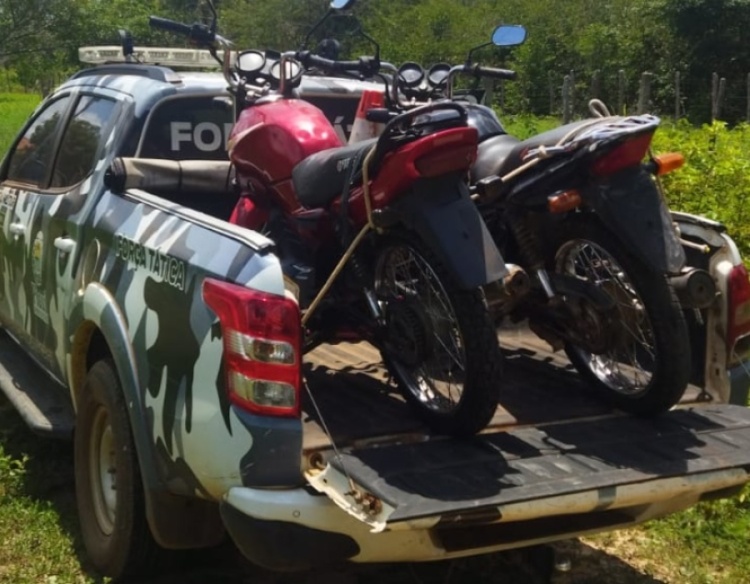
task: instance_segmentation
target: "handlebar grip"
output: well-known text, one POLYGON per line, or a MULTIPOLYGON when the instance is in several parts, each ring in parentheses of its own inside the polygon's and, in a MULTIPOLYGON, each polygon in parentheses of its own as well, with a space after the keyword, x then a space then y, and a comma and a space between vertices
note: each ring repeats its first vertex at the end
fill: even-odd
POLYGON ((314 66, 326 70, 334 72, 343 72, 362 71, 364 66, 362 61, 339 61, 327 59, 306 51, 296 53, 295 57, 307 68, 314 66))
POLYGON ((150 15, 149 20, 149 24, 151 27, 188 36, 190 36, 193 27, 172 20, 150 15))
POLYGON ((515 71, 511 70, 479 66, 474 67, 472 72, 477 75, 499 79, 514 80, 516 79, 517 75, 515 71))

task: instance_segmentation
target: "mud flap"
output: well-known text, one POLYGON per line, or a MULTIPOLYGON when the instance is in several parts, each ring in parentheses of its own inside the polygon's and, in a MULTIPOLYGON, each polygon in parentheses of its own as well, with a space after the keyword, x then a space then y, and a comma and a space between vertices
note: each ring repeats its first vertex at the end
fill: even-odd
POLYGON ((628 169, 586 189, 582 193, 585 201, 597 214, 606 227, 616 235, 629 250, 654 272, 668 274, 679 274, 686 261, 684 250, 677 237, 671 216, 659 193, 652 177, 646 172, 640 169, 628 169))
POLYGON ((394 208, 408 228, 416 232, 449 271, 461 288, 472 289, 499 280, 508 274, 505 263, 469 193, 465 182, 459 177, 444 176, 432 179, 424 179, 416 183, 412 194, 399 201, 394 208))

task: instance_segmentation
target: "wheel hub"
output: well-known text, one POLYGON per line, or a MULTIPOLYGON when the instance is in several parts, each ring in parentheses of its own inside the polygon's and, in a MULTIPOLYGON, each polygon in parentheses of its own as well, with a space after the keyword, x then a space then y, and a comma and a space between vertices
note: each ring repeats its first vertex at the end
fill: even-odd
POLYGON ((114 449, 114 437, 107 413, 104 409, 100 409, 96 416, 90 449, 91 485, 93 497, 93 509, 100 528, 105 534, 111 534, 114 530, 116 510, 116 467, 114 449))

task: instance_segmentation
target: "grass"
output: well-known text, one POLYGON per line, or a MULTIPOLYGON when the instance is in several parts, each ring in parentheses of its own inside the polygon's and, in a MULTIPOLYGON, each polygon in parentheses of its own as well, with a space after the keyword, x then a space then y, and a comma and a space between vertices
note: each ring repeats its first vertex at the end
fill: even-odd
POLYGON ((77 527, 73 495, 72 450, 67 443, 40 439, 31 434, 8 402, 0 396, 0 582, 18 584, 54 583, 59 584, 82 584, 96 581, 85 575, 77 552, 80 548, 77 537, 77 527))
POLYGON ((14 94, 0 93, 0 159, 4 156, 11 142, 30 114, 40 102, 40 97, 36 94, 14 94))
MULTIPOLYGON (((93 584, 101 581, 89 571, 81 551, 73 492, 72 445, 33 437, 7 401, 0 396, 0 584, 93 584)), ((693 584, 735 583, 745 580, 750 572, 750 556, 747 552, 747 539, 750 532, 750 487, 741 495, 728 499, 700 504, 686 511, 635 529, 625 530, 560 544, 557 549, 574 556, 574 572, 560 581, 579 583, 608 581, 635 584, 666 582, 693 584)), ((679 125, 666 125, 657 133, 656 150, 680 149, 688 155, 688 166, 670 180, 667 188, 674 205, 725 220, 744 251, 750 250, 750 233, 744 225, 745 194, 750 193, 750 169, 746 153, 750 150, 750 129, 744 126, 731 130, 721 125, 697 129, 679 125)), ((459 562, 365 570, 357 581, 405 583, 465 581, 495 583, 514 581, 506 556, 494 555, 459 562)), ((34 95, 0 94, 0 157, 20 127, 40 100, 34 95)), ((502 119, 510 133, 524 137, 555 127, 558 120, 505 115, 502 119)), ((288 579, 256 574, 254 582, 282 582, 288 579)), ((188 577, 170 582, 202 582, 188 577)))

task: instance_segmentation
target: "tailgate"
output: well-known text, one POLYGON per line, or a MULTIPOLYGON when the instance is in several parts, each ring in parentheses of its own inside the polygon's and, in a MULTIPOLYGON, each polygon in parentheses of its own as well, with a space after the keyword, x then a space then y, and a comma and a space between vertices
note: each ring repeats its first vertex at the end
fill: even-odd
POLYGON ((708 405, 673 410, 652 420, 616 415, 492 431, 466 440, 434 437, 417 442, 355 447, 335 455, 332 450, 318 469, 306 472, 309 482, 348 512, 377 530, 420 527, 464 521, 514 521, 646 504, 674 497, 700 496, 745 483, 750 477, 750 411, 742 406, 708 405))

